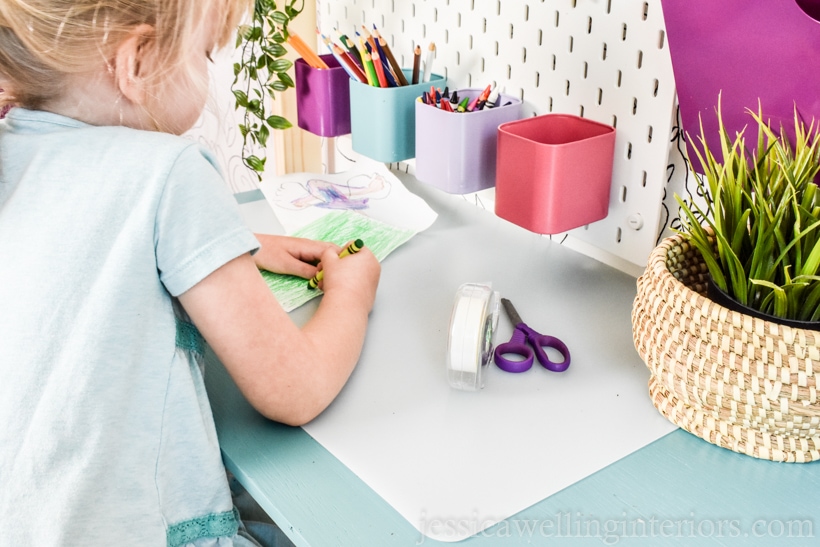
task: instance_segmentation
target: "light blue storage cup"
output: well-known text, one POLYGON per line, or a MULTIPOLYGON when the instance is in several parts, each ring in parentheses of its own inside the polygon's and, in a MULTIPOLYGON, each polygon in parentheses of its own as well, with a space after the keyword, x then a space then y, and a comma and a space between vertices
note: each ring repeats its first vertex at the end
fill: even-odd
MULTIPOLYGON (((432 87, 444 89, 447 79, 434 73, 428 82, 392 88, 379 88, 350 79, 350 104, 352 147, 354 151, 375 160, 388 163, 415 158, 415 100, 432 87)), ((402 69, 409 82, 412 76, 412 70, 402 69)))
MULTIPOLYGON (((416 101, 416 177, 421 181, 453 194, 470 193, 493 187, 496 179, 498 128, 501 124, 519 119, 521 115, 522 100, 506 94, 499 94, 496 107, 462 113, 450 112, 416 101)), ((457 91, 459 98, 476 99, 483 89, 461 89, 457 91)))

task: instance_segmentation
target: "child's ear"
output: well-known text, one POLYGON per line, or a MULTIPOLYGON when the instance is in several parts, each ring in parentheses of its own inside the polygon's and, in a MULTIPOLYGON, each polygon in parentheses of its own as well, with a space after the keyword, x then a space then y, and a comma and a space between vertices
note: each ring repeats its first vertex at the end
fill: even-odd
POLYGON ((146 96, 146 80, 152 60, 152 49, 154 37, 154 28, 147 24, 141 24, 133 29, 117 48, 115 58, 115 83, 122 94, 135 104, 143 104, 146 96))

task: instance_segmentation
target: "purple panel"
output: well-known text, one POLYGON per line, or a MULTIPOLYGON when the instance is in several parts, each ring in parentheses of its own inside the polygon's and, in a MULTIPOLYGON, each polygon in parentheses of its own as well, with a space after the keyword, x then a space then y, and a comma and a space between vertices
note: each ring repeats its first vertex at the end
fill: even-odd
POLYGON ((758 110, 758 99, 773 129, 779 130, 781 125, 793 136, 794 105, 806 125, 820 118, 820 25, 816 19, 820 14, 820 0, 663 0, 662 4, 684 130, 694 137, 699 134, 699 116, 702 120, 708 145, 719 154, 718 127, 716 112, 719 93, 723 120, 731 136, 748 125, 752 133, 746 137, 756 140, 755 122, 745 109, 758 110))

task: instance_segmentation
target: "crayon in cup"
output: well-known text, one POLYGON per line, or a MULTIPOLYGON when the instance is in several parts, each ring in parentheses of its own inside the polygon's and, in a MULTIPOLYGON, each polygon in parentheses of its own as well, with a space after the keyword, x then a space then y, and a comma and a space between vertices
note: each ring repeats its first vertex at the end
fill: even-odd
MULTIPOLYGON (((365 246, 361 239, 357 239, 352 242, 339 253, 339 258, 343 258, 349 255, 357 253, 365 246)), ((308 281, 308 289, 316 289, 319 283, 323 278, 323 270, 319 270, 315 276, 308 281)))

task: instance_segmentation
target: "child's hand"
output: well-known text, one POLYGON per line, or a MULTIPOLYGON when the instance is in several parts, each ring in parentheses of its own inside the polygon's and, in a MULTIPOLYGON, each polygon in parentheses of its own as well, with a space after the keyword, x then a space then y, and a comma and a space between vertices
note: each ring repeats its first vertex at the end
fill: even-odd
MULTIPOLYGON (((344 295, 353 301, 362 304, 368 312, 372 308, 380 275, 381 266, 375 256, 366 245, 357 253, 340 258, 335 250, 326 250, 321 257, 321 268, 323 272, 323 279, 319 285, 326 295, 344 295)), ((351 243, 347 242, 342 248, 351 243)))
POLYGON ((312 278, 318 272, 316 265, 327 250, 337 254, 341 251, 341 248, 331 243, 295 237, 260 234, 255 234, 260 243, 261 247, 253 257, 258 268, 281 274, 296 275, 306 279, 312 278))

